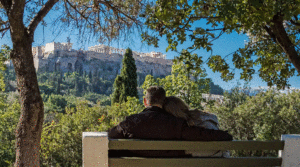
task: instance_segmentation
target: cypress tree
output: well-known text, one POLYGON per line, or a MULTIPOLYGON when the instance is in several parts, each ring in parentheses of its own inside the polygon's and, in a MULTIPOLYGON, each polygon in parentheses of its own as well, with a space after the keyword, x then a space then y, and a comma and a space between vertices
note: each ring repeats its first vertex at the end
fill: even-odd
POLYGON ((111 104, 115 103, 119 103, 120 101, 120 97, 122 90, 122 77, 119 75, 118 74, 114 82, 113 87, 114 91, 112 95, 112 97, 111 104))
POLYGON ((122 102, 126 101, 127 96, 133 97, 137 97, 138 99, 137 86, 137 76, 136 71, 137 71, 134 58, 132 57, 132 53, 131 49, 127 48, 126 51, 122 61, 122 68, 120 74, 120 76, 118 75, 115 80, 114 87, 114 91, 112 100, 112 104, 115 102, 122 102))
POLYGON ((121 76, 123 80, 123 90, 120 96, 120 100, 122 101, 126 101, 127 96, 133 97, 137 97, 138 99, 137 86, 137 75, 136 73, 137 69, 135 63, 135 61, 132 55, 132 50, 129 48, 127 48, 122 62, 121 76))

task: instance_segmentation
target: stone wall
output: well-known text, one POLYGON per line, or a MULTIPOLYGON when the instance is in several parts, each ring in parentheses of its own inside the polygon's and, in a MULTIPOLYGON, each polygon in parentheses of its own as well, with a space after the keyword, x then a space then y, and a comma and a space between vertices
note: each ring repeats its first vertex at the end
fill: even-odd
POLYGON ((50 43, 47 43, 45 46, 45 52, 49 52, 59 50, 71 50, 72 48, 72 43, 59 43, 54 42, 50 43))

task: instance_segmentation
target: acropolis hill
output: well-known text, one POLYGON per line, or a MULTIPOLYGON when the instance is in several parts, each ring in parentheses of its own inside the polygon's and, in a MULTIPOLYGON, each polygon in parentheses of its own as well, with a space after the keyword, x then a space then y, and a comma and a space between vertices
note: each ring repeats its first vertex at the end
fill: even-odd
MULTIPOLYGON (((72 49, 72 42, 65 43, 51 42, 53 43, 48 43, 44 46, 38 46, 32 48, 34 61, 34 65, 37 71, 46 71, 53 72, 51 71, 71 72, 76 71, 80 72, 105 73, 110 73, 110 75, 105 75, 107 79, 115 77, 120 71, 122 64, 123 54, 125 53, 125 49, 120 49, 103 45, 90 46, 88 50, 76 50, 72 49)), ((135 61, 137 69, 137 73, 144 74, 151 74, 154 76, 165 76, 171 73, 172 60, 166 58, 166 56, 159 52, 140 53, 133 51, 133 57, 135 61)))

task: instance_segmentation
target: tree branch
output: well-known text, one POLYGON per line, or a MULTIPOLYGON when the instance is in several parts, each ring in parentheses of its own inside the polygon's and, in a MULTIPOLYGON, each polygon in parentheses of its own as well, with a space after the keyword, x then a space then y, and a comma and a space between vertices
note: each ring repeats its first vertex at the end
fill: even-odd
MULTIPOLYGON (((191 17, 187 19, 189 20, 187 20, 185 25, 182 27, 177 27, 176 30, 173 31, 173 33, 176 33, 180 31, 181 29, 185 29, 186 27, 189 23, 191 19, 191 18, 191 17)), ((160 30, 160 36, 162 36, 162 30, 160 30)), ((163 24, 163 23, 162 22, 162 24, 163 24)))
POLYGON ((276 37, 274 33, 272 31, 268 26, 264 26, 264 28, 270 36, 275 43, 276 43, 276 37))
POLYGON ((36 28, 42 19, 45 17, 55 4, 56 2, 57 4, 58 0, 49 0, 41 9, 35 16, 31 21, 28 27, 29 34, 33 34, 36 28))
POLYGON ((223 28, 213 29, 206 29, 206 31, 216 31, 220 30, 225 31, 226 30, 224 26, 223 28))
POLYGON ((136 19, 133 18, 123 12, 117 8, 118 7, 112 6, 109 2, 111 1, 97 1, 102 4, 103 4, 109 8, 112 9, 116 16, 117 15, 119 14, 117 13, 121 13, 122 14, 137 24, 138 24, 136 19))
MULTIPOLYGON (((83 12, 78 11, 76 7, 77 6, 72 5, 69 1, 70 0, 66 0, 66 1, 76 12, 80 14, 80 16, 84 18, 87 22, 88 23, 91 25, 93 25, 89 20, 89 18, 84 15, 83 12)), ((77 20, 75 18, 72 19, 77 20)))
POLYGON ((194 16, 189 18, 192 19, 216 19, 221 18, 219 16, 211 17, 207 16, 209 17, 203 16, 198 16, 200 17, 194 16))
MULTIPOLYGON (((10 29, 10 27, 7 27, 0 29, 0 33, 2 33, 4 31, 6 31, 10 29)), ((6 32, 4 32, 4 33, 5 33, 6 32)))
POLYGON ((9 26, 1 29, 0 28, 0 33, 1 35, 2 33, 1 38, 3 38, 5 34, 9 29, 10 31, 10 27, 9 26))
POLYGON ((25 0, 13 0, 13 1, 10 7, 7 11, 7 15, 10 26, 11 34, 11 39, 13 43, 22 39, 22 36, 25 35, 26 27, 25 29, 24 22, 24 16, 25 0))
POLYGON ((210 43, 221 37, 224 33, 226 31, 221 31, 217 37, 208 42, 209 43, 210 43))
POLYGON ((298 23, 291 19, 290 21, 293 25, 298 26, 300 26, 300 23, 298 23))
POLYGON ((300 57, 297 52, 295 48, 295 46, 290 39, 283 25, 283 17, 280 15, 275 15, 272 21, 275 24, 270 27, 271 28, 273 33, 277 35, 275 35, 276 42, 283 50, 286 54, 286 55, 289 60, 294 66, 300 75, 300 57))
POLYGON ((1 21, 0 19, 0 33, 5 33, 6 31, 10 29, 10 25, 8 21, 1 21), (3 32, 4 30, 5 32, 3 32))
POLYGON ((0 2, 7 12, 7 16, 10 10, 10 8, 12 4, 12 0, 0 0, 0 2))

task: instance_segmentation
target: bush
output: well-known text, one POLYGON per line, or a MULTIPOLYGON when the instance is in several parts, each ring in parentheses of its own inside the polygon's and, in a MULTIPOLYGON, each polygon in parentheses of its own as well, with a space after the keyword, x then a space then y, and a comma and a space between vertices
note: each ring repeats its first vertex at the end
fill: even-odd
MULTIPOLYGON (((275 90, 269 90, 266 92, 262 92, 254 96, 250 97, 246 97, 246 101, 239 103, 235 102, 231 103, 230 100, 225 98, 226 102, 221 106, 217 107, 215 106, 210 108, 210 111, 217 114, 220 122, 220 127, 223 129, 228 130, 230 134, 232 134, 235 140, 280 140, 282 134, 300 134, 300 91, 295 91, 291 93, 287 94, 280 93, 275 90)), ((277 152, 268 152, 262 151, 260 152, 236 152, 235 156, 236 155, 248 155, 250 154, 259 156, 264 155, 277 156, 277 152)), ((237 100, 244 96, 240 93, 231 98, 237 100)))
POLYGON ((85 99, 94 103, 95 104, 99 102, 102 104, 100 105, 110 105, 111 101, 110 102, 110 97, 103 94, 99 94, 90 92, 84 95, 84 97, 85 99))
POLYGON ((107 117, 107 110, 103 107, 99 106, 89 107, 86 101, 84 101, 76 105, 76 112, 74 108, 66 108, 66 114, 60 113, 56 115, 58 122, 53 121, 49 124, 45 124, 43 129, 41 141, 41 166, 82 166, 82 132, 89 131, 103 131, 108 130, 101 127, 107 128, 107 126, 99 126, 106 121, 102 120, 107 117))
POLYGON ((13 166, 13 164, 15 160, 15 132, 17 124, 19 119, 20 113, 20 106, 17 100, 11 105, 1 109, 0 112, 0 144, 0 166, 13 166))
POLYGON ((51 94, 48 98, 47 102, 45 102, 45 113, 54 112, 64 113, 65 111, 65 107, 67 106, 67 102, 65 98, 61 95, 59 95, 51 94))
POLYGON ((66 114, 59 113, 55 115, 55 120, 50 123, 44 125, 41 141, 41 153, 40 158, 42 166, 63 166, 67 167, 80 166, 82 165, 82 132, 105 131, 114 126, 124 119, 126 116, 137 113, 142 111, 143 107, 136 98, 129 97, 127 103, 116 104, 112 106, 100 106, 100 104, 95 105, 91 107, 87 101, 82 101, 76 104, 76 108, 66 108, 66 114))
POLYGON ((128 95, 127 100, 127 102, 121 103, 115 103, 110 107, 109 114, 107 114, 111 117, 113 125, 114 124, 116 124, 122 121, 125 117, 130 115, 139 113, 140 112, 144 109, 144 106, 138 101, 140 100, 134 97, 129 97, 128 95))

